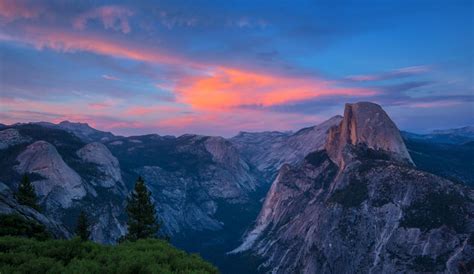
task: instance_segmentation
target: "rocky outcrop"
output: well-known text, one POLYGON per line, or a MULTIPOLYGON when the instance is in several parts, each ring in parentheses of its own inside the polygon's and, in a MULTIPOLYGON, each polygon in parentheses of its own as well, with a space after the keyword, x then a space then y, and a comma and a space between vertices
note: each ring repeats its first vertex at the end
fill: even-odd
POLYGON ((43 179, 37 180, 33 182, 38 195, 43 199, 47 199, 53 202, 59 203, 61 207, 66 208, 70 207, 73 201, 83 198, 86 194, 81 177, 64 162, 54 146, 47 142, 43 141, 36 141, 25 149, 22 153, 18 155, 17 160, 19 163, 15 168, 19 174, 28 173, 34 173, 40 175, 43 179))
POLYGON ((420 273, 424 272, 447 273, 457 273, 465 271, 474 265, 474 191, 470 188, 416 169, 406 157, 403 141, 399 142, 398 133, 386 119, 379 106, 364 103, 347 106, 344 119, 328 138, 326 147, 333 151, 316 151, 306 156, 304 161, 296 166, 283 165, 268 194, 254 228, 247 233, 242 244, 233 253, 247 252, 262 258, 261 270, 276 273, 420 273), (365 128, 372 132, 361 132, 365 128))
POLYGON ((50 233, 56 238, 69 238, 73 236, 64 226, 57 222, 46 217, 46 216, 31 208, 20 204, 16 200, 10 188, 6 185, 0 182, 0 214, 17 214, 29 220, 35 221, 45 226, 50 233))
POLYGON ((344 117, 341 123, 337 126, 332 127, 329 132, 325 148, 333 161, 343 168, 345 162, 351 160, 343 157, 350 157, 350 153, 344 150, 348 147, 362 144, 373 150, 384 152, 395 160, 404 162, 413 163, 397 127, 380 106, 376 104, 368 102, 362 102, 354 104, 346 104, 344 112, 344 117))
POLYGON ((112 154, 105 145, 101 143, 95 142, 87 145, 77 151, 77 155, 84 161, 88 163, 96 164, 101 172, 101 176, 96 176, 92 181, 93 184, 108 188, 113 187, 118 185, 120 188, 124 188, 119 162, 112 154))
POLYGON ((335 116, 318 125, 302 129, 295 133, 271 132, 252 133, 242 132, 229 140, 236 145, 236 146, 245 158, 260 171, 264 173, 265 177, 269 180, 273 180, 280 167, 285 164, 296 164, 302 161, 307 154, 313 151, 324 149, 325 142, 330 128, 341 123, 342 116, 335 116))
POLYGON ((0 149, 5 149, 11 146, 13 146, 19 144, 26 143, 31 141, 31 138, 23 136, 15 129, 14 128, 10 128, 10 129, 1 130, 0 133, 0 149))

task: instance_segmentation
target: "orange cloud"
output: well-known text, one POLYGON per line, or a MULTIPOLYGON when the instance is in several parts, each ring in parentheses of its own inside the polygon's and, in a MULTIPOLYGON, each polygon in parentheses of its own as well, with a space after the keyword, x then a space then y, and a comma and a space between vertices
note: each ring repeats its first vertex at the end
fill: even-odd
POLYGON ((340 95, 363 96, 374 95, 375 91, 358 88, 340 88, 331 86, 331 82, 312 78, 302 78, 276 75, 233 69, 222 67, 218 67, 211 73, 205 75, 189 77, 178 82, 176 89, 179 96, 179 100, 184 103, 188 104, 197 109, 213 110, 226 109, 246 105, 252 105, 269 106, 306 100, 324 96, 340 95))

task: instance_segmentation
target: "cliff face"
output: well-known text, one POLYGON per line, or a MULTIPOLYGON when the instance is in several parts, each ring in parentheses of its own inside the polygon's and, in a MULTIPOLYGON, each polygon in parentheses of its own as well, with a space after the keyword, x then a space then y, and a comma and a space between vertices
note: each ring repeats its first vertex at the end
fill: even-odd
POLYGON ((328 137, 325 148, 333 161, 340 166, 343 167, 346 161, 350 161, 350 159, 344 159, 351 156, 345 149, 349 146, 364 145, 371 149, 387 153, 393 160, 405 162, 409 163, 413 163, 397 127, 380 106, 369 102, 363 102, 355 104, 346 104, 344 112, 344 117, 341 123, 337 126, 332 127, 329 131, 328 137))
POLYGON ((86 195, 86 191, 80 176, 65 163, 54 146, 47 142, 43 141, 37 141, 28 146, 17 158, 18 164, 15 168, 20 174, 27 173, 35 173, 45 178, 34 182, 35 189, 40 196, 45 199, 49 199, 49 202, 57 202, 61 207, 66 208, 70 207, 73 201, 81 199, 86 195))
POLYGON ((86 163, 91 163, 97 165, 99 170, 102 172, 103 176, 99 176, 93 180, 93 183, 102 187, 110 188, 116 186, 122 190, 124 189, 124 184, 123 184, 120 166, 118 161, 107 148, 103 143, 94 142, 86 145, 77 151, 77 155, 86 163))
POLYGON ((308 154, 303 162, 295 166, 284 165, 271 187, 254 228, 248 232, 243 242, 233 253, 247 252, 261 257, 263 261, 261 268, 274 273, 402 273, 435 272, 458 273, 473 266, 474 252, 474 202, 474 190, 416 169, 407 156, 405 147, 394 124, 378 106, 365 102, 346 106, 345 116, 340 125, 332 129, 326 144, 326 149, 308 154))

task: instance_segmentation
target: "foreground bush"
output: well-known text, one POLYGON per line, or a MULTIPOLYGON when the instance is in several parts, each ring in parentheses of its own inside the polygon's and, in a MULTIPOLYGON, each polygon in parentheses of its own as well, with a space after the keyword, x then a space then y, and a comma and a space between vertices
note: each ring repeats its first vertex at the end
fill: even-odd
POLYGON ((134 242, 125 242, 115 246, 106 246, 91 242, 83 242, 78 239, 68 240, 52 240, 40 241, 32 239, 13 237, 0 237, 0 273, 119 273, 218 273, 217 269, 194 254, 190 255, 175 248, 165 241, 154 239, 141 240, 134 242))

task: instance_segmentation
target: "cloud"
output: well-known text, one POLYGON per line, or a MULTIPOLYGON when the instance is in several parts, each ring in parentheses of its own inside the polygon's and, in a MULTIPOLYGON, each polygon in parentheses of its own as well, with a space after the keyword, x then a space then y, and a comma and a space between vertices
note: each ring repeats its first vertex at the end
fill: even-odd
POLYGON ((382 90, 389 93, 400 93, 408 91, 414 89, 422 87, 428 86, 434 83, 433 81, 409 81, 411 82, 406 82, 397 84, 381 86, 378 87, 378 89, 382 90))
POLYGON ((345 79, 349 81, 356 82, 382 81, 385 80, 397 79, 409 77, 417 75, 424 74, 432 69, 428 66, 422 65, 420 66, 413 66, 396 69, 388 72, 376 74, 360 75, 355 75, 347 76, 345 79))
POLYGON ((111 5, 109 6, 104 6, 97 8, 91 10, 81 14, 73 21, 74 28, 81 30, 85 29, 89 21, 97 19, 101 21, 105 29, 111 29, 125 33, 129 33, 131 30, 128 18, 132 16, 134 12, 126 7, 111 5))
POLYGON ((11 22, 18 19, 31 19, 39 17, 43 13, 45 12, 45 8, 39 5, 37 1, 17 0, 0 0, 0 16, 4 22, 11 22))
POLYGON ((103 77, 102 78, 107 80, 116 81, 120 80, 119 78, 109 75, 105 74, 101 76, 103 77))
POLYGON ((21 34, 18 34, 18 29, 15 34, 4 33, 0 33, 0 40, 7 41, 20 42, 32 45, 39 49, 47 48, 62 52, 74 52, 79 51, 96 53, 97 54, 119 58, 125 58, 138 61, 166 64, 185 64, 192 65, 189 61, 166 52, 157 48, 150 48, 139 46, 135 44, 111 39, 103 36, 92 33, 78 33, 59 28, 47 28, 31 26, 27 26, 21 29, 21 34))
POLYGON ((363 96, 374 95, 376 91, 360 88, 345 88, 333 87, 330 82, 313 78, 306 78, 290 77, 282 75, 275 75, 243 70, 234 69, 223 67, 219 67, 205 74, 182 79, 178 83, 176 89, 178 96, 178 101, 190 105, 194 108, 198 109, 213 110, 223 110, 248 105, 254 105, 269 106, 312 99, 323 96, 345 95, 358 96, 363 96))
POLYGON ((35 4, 35 2, 20 0, 0 0, 0 16, 4 21, 9 22, 13 21, 17 19, 30 19, 38 17, 44 10, 43 8, 35 4))

